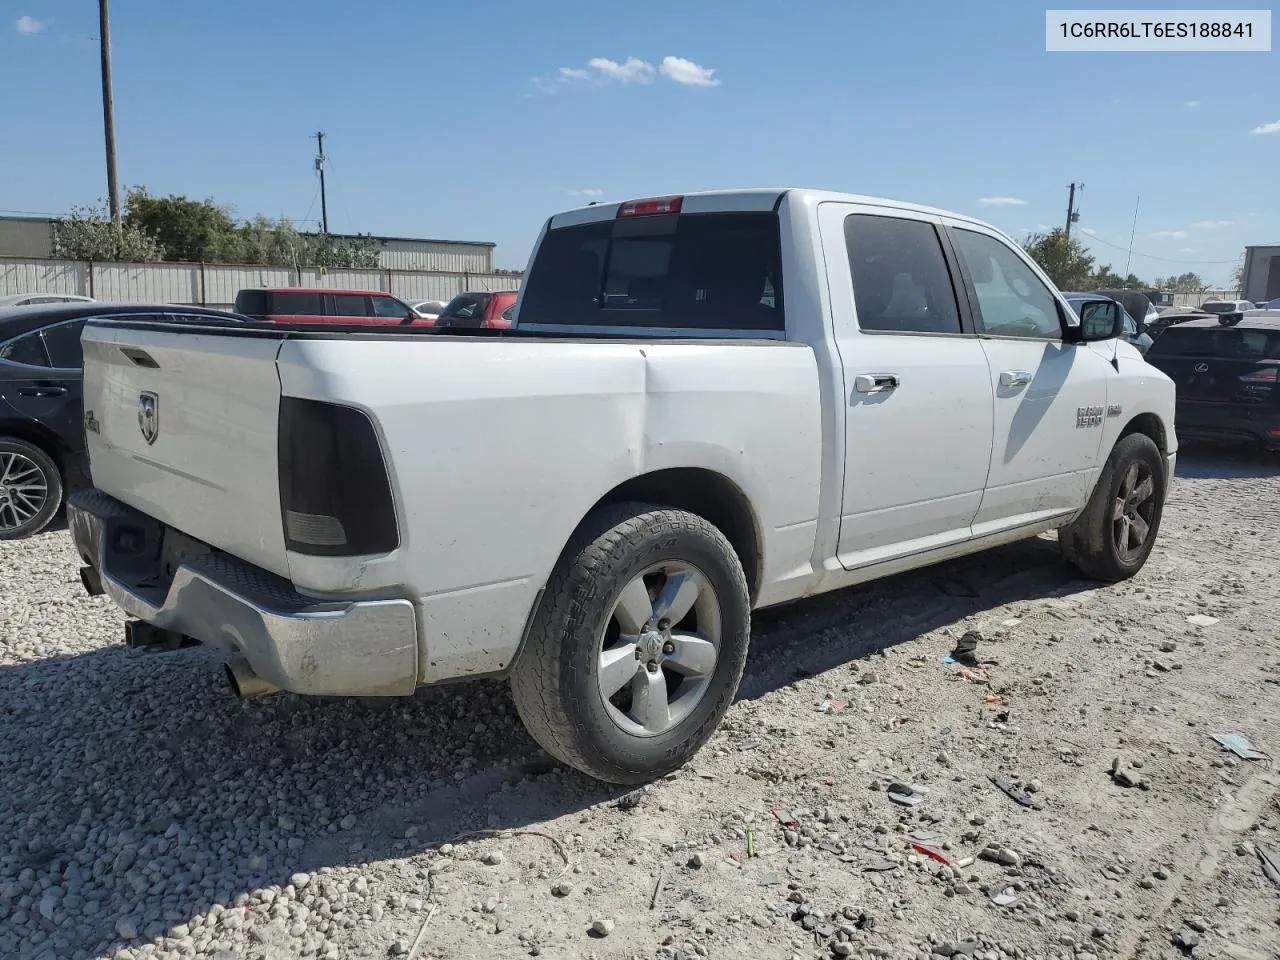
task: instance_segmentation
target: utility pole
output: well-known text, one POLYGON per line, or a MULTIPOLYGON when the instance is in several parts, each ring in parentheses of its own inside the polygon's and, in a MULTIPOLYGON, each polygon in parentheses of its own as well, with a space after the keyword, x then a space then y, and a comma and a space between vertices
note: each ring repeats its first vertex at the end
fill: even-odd
POLYGON ((117 234, 121 232, 121 209, 117 171, 111 65, 109 14, 109 0, 99 0, 100 28, 101 76, 104 124, 106 160, 110 215, 117 234))
POLYGON ((1075 197, 1077 186, 1082 191, 1084 186, 1082 183, 1078 185, 1074 182, 1069 185, 1069 197, 1065 230, 1066 239, 1070 239, 1071 229, 1072 224, 1079 221, 1079 213, 1075 207, 1075 197))
POLYGON ((321 131, 314 135, 318 143, 318 154, 315 163, 319 176, 320 195, 322 211, 322 232, 328 235, 327 201, 325 179, 325 162, 324 143, 325 133, 321 131))

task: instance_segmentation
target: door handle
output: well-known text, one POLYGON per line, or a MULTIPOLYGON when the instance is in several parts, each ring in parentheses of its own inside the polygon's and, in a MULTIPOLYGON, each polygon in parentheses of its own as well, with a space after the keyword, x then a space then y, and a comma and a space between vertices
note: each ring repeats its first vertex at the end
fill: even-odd
POLYGON ((24 388, 18 390, 19 395, 24 397, 39 398, 50 398, 64 395, 68 392, 66 387, 56 386, 46 386, 48 387, 24 388))
POLYGON ((1032 374, 1027 371, 1021 371, 1013 370, 1001 372, 999 379, 1000 387, 1019 387, 1028 385, 1033 379, 1032 374))
POLYGON ((891 391, 897 388, 901 382, 896 374, 864 374, 855 376, 854 381, 856 393, 875 393, 891 391))

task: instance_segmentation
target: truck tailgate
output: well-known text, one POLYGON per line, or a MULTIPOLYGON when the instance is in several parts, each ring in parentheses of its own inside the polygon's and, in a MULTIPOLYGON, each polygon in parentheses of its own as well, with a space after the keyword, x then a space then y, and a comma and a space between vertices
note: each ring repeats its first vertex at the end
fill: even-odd
POLYGON ((84 414, 93 481, 97 488, 187 534, 286 578, 289 573, 281 518, 277 464, 277 433, 281 389, 275 361, 281 341, 275 336, 221 336, 189 330, 89 324, 84 331, 84 414))

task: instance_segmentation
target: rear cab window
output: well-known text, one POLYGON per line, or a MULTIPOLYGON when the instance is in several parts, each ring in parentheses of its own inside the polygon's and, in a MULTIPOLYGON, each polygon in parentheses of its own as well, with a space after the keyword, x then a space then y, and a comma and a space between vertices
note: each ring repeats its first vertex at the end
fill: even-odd
POLYGON ((936 227, 929 222, 878 215, 852 214, 846 218, 844 231, 853 285, 858 326, 863 332, 961 334, 961 325, 954 287, 936 227))
POLYGON ((627 217, 549 229, 537 251, 525 285, 519 313, 520 327, 613 329, 633 332, 670 331, 674 332, 785 331, 778 215, 772 212, 706 212, 627 217))

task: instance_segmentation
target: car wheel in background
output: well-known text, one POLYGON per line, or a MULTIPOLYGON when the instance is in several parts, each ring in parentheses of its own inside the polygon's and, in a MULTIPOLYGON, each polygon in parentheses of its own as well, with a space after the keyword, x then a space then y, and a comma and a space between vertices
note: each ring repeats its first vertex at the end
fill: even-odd
POLYGON ((63 484, 56 464, 43 450, 25 441, 12 438, 0 438, 0 540, 20 539, 37 533, 48 525, 62 504, 63 484))

